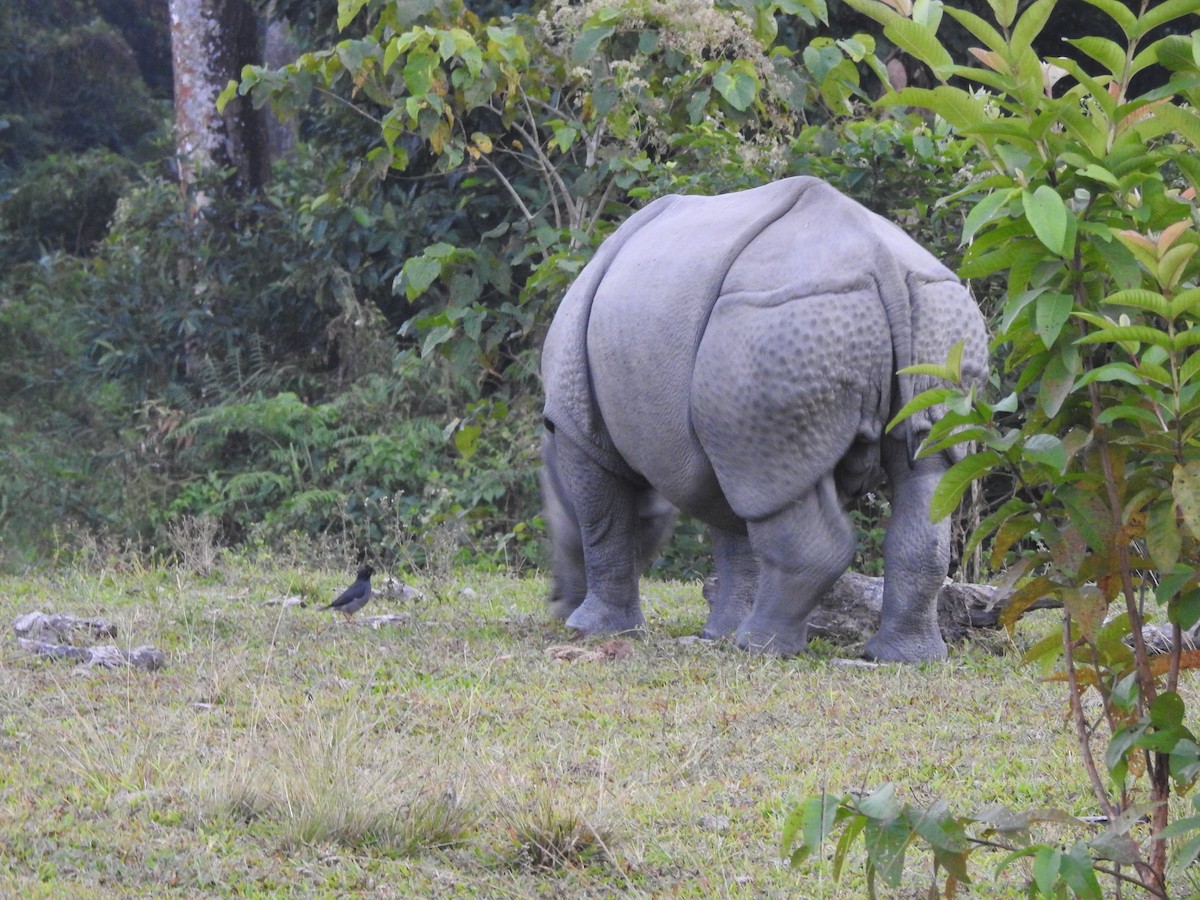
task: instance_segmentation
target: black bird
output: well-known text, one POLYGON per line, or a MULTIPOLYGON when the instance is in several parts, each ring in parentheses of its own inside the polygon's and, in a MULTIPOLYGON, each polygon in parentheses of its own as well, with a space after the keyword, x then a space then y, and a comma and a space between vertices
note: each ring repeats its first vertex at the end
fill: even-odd
POLYGON ((345 614, 347 621, 352 620, 353 614, 365 606, 372 594, 370 579, 374 572, 373 568, 368 565, 358 569, 356 581, 344 591, 330 604, 322 609, 335 609, 345 614))

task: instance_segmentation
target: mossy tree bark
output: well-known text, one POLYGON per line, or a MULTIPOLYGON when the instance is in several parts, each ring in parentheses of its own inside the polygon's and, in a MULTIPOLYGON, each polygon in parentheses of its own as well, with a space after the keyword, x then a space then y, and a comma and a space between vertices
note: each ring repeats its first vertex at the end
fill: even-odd
POLYGON ((247 0, 169 0, 174 74, 176 144, 181 182, 192 201, 194 213, 201 207, 192 197, 195 175, 210 166, 231 168, 236 185, 248 193, 266 185, 271 170, 264 110, 255 110, 247 99, 235 96, 220 113, 216 106, 217 97, 229 80, 239 78, 244 65, 261 63, 258 19, 247 0))

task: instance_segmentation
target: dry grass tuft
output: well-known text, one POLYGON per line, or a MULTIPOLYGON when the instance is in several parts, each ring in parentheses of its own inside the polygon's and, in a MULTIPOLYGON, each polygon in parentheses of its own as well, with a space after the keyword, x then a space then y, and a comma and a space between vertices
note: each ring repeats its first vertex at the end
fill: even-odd
POLYGON ((375 746, 374 737, 385 723, 368 718, 360 707, 348 706, 342 711, 279 726, 272 744, 257 752, 251 749, 202 787, 203 805, 212 813, 242 822, 265 821, 272 824, 282 847, 288 850, 329 843, 360 851, 377 850, 393 855, 406 855, 462 843, 473 830, 477 818, 471 806, 460 801, 454 788, 430 788, 414 780, 414 773, 403 757, 387 755, 375 746))
POLYGON ((599 860, 615 862, 612 852, 613 838, 608 830, 597 826, 586 816, 576 810, 565 808, 565 803, 551 788, 544 788, 528 805, 508 810, 505 815, 516 850, 513 858, 520 866, 535 869, 555 870, 574 865, 583 865, 599 860))
POLYGON ((188 516, 181 517, 167 525, 165 530, 167 538, 181 567, 202 577, 208 577, 217 570, 222 551, 218 541, 220 526, 218 521, 210 517, 188 516))

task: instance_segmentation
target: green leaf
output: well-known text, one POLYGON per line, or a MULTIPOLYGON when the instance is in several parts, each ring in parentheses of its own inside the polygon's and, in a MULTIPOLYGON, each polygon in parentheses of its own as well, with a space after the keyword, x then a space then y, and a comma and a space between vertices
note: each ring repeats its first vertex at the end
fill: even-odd
POLYGON ((889 432, 907 418, 917 412, 939 404, 944 403, 952 397, 958 395, 958 391, 954 389, 935 388, 923 392, 915 397, 904 406, 887 425, 885 430, 889 432))
POLYGON ((1200 346, 1200 327, 1192 327, 1184 331, 1177 333, 1172 342, 1172 348, 1175 350, 1182 350, 1200 346))
POLYGON ((1146 381, 1131 364, 1122 362, 1109 363, 1086 372, 1078 379, 1072 390, 1076 390, 1094 381, 1107 382, 1118 381, 1139 387, 1145 385, 1146 381))
POLYGON ((864 840, 868 860, 889 887, 898 887, 902 878, 905 854, 912 833, 906 822, 898 818, 887 820, 869 818, 865 827, 864 840))
POLYGON ((454 332, 453 326, 447 325, 441 325, 433 328, 427 333, 423 343, 421 352, 423 357, 428 357, 436 348, 450 340, 453 336, 454 332))
POLYGON ((853 815, 848 821, 836 846, 832 862, 832 874, 835 882, 840 880, 842 870, 847 854, 857 838, 862 832, 869 820, 865 815, 853 815))
POLYGON ((1159 694, 1150 705, 1149 712, 1151 722, 1156 728, 1163 729, 1177 728, 1182 725, 1185 713, 1185 705, 1183 700, 1176 691, 1164 691, 1159 694))
POLYGON ((563 124, 554 128, 551 144, 563 152, 567 151, 579 135, 578 129, 568 125, 563 124))
POLYGON ((805 805, 801 828, 803 846, 814 852, 823 845, 829 836, 841 805, 839 798, 827 793, 823 793, 818 797, 810 799, 805 805))
POLYGON ((1096 164, 1088 164, 1076 171, 1081 176, 1101 183, 1108 187, 1119 190, 1120 184, 1117 178, 1108 170, 1096 164))
POLYGON ((426 49, 410 51, 403 70, 403 77, 405 84, 413 98, 423 98, 428 95, 433 82, 433 71, 439 62, 435 53, 426 49))
POLYGON ((1103 896, 1097 877, 1092 858, 1084 841, 1078 841, 1062 859, 1061 871, 1063 880, 1074 895, 1082 900, 1102 900, 1103 896))
POLYGON ((804 64, 817 83, 823 82, 834 68, 845 59, 842 51, 836 46, 831 38, 825 37, 820 37, 813 40, 803 51, 804 64))
POLYGON ((1169 318, 1176 318, 1192 311, 1200 301, 1200 288, 1194 287, 1182 290, 1176 293, 1172 299, 1170 305, 1169 318))
POLYGON ((1177 34, 1164 36, 1137 54, 1132 71, 1136 72, 1148 66, 1156 63, 1173 72, 1193 70, 1199 64, 1195 52, 1196 45, 1193 38, 1177 34))
POLYGON ((1173 131, 1179 134, 1192 144, 1193 148, 1200 149, 1200 117, 1195 109, 1182 107, 1168 103, 1154 106, 1154 116, 1167 126, 1173 131))
POLYGON ((1184 563, 1178 563, 1170 570, 1163 570, 1168 573, 1162 577, 1155 591, 1155 601, 1161 605, 1168 603, 1178 595, 1182 589, 1194 580, 1197 575, 1196 570, 1184 563))
POLYGON ((958 506, 965 491, 972 481, 987 474, 1003 465, 1003 461, 998 454, 990 450, 985 450, 968 456, 954 464, 940 479, 932 497, 930 511, 930 521, 938 522, 950 516, 958 506))
POLYGON ((1055 896, 1055 886, 1057 885, 1064 855, 1061 851, 1050 847, 1041 847, 1035 854, 1032 870, 1035 883, 1040 893, 1046 897, 1055 896))
POLYGON ((914 21, 905 18, 898 17, 885 27, 885 35, 898 47, 928 65, 942 82, 950 76, 954 67, 954 62, 949 53, 929 29, 914 21))
MULTIPOLYGON (((793 807, 785 820, 781 833, 781 858, 789 858, 795 836, 799 832, 806 815, 806 811, 809 805, 821 798, 811 798, 804 803, 793 807)), ((804 850, 804 855, 798 859, 792 856, 792 864, 795 865, 807 856, 808 850, 803 845, 803 840, 800 850, 804 850)))
POLYGON ((971 844, 961 824, 951 815, 947 802, 939 798, 925 810, 910 809, 906 811, 911 828, 934 849, 954 853, 961 853, 970 849, 971 844))
POLYGON ((1069 246, 1068 239, 1070 235, 1069 223, 1070 215, 1063 200, 1054 189, 1047 185, 1042 185, 1033 191, 1023 191, 1022 201, 1026 216, 1036 235, 1043 245, 1060 256, 1068 256, 1073 248, 1069 246))
POLYGON ((410 302, 416 299, 422 294, 440 277, 442 270, 442 261, 426 255, 413 257, 406 261, 402 269, 402 273, 406 297, 410 302))
POLYGON ((913 106, 930 110, 944 119, 952 126, 963 133, 969 133, 990 121, 986 108, 980 100, 963 90, 942 85, 931 90, 920 88, 906 88, 901 91, 885 95, 879 102, 881 106, 913 106))
POLYGON ((1002 214, 1006 214, 1008 204, 1016 194, 1016 189, 994 191, 976 204, 968 214, 964 223, 961 243, 965 245, 971 241, 980 228, 994 220, 1002 214))
POLYGON ((614 34, 616 29, 614 25, 605 23, 593 25, 585 28, 576 41, 571 51, 571 62, 577 65, 589 62, 597 53, 600 43, 614 34))
POLYGON ((1063 353, 1054 353, 1050 358, 1042 374, 1038 395, 1038 404, 1048 417, 1052 418, 1057 415, 1073 389, 1078 365, 1077 359, 1073 358, 1068 362, 1063 353))
POLYGON ((1135 406, 1131 404, 1120 404, 1104 409, 1100 414, 1097 421, 1101 424, 1110 424, 1117 421, 1123 420, 1140 423, 1155 429, 1161 428, 1161 424, 1153 412, 1145 407, 1135 406))
MULTIPOLYGON (((1173 840, 1187 835, 1192 832, 1200 830, 1200 816, 1190 816, 1173 822, 1163 829, 1159 836, 1165 840, 1173 840)), ((1189 749, 1192 754, 1200 749, 1194 745, 1189 749)))
POLYGON ((1048 350, 1053 347, 1073 308, 1073 299, 1070 294, 1047 292, 1037 297, 1035 312, 1035 330, 1048 350))
POLYGON ((469 459, 475 454, 482 431, 480 426, 472 424, 466 424, 457 429, 454 435, 455 447, 464 459, 469 459))
POLYGON ((349 72, 358 74, 365 68, 368 61, 373 59, 379 50, 378 44, 371 40, 346 40, 339 43, 336 47, 338 57, 349 72))
POLYGON ((987 0, 995 16, 997 23, 1003 28, 1007 29, 1014 22, 1019 6, 1019 0, 987 0))
POLYGON ((1179 560, 1182 549, 1182 537, 1178 527, 1175 503, 1173 501, 1165 503, 1157 503, 1150 507, 1148 514, 1145 535, 1148 552, 1156 567, 1163 572, 1170 572, 1179 560))
POLYGON ((1108 74, 1115 78, 1119 78, 1125 67, 1125 50, 1114 42, 1105 38, 1089 36, 1077 39, 1068 39, 1066 43, 1071 44, 1105 67, 1108 74))
POLYGON ((943 5, 941 0, 913 0, 913 6, 911 16, 912 20, 928 30, 932 34, 936 34, 943 14, 943 5))
POLYGON ((1029 6, 1017 21, 1012 33, 1011 47, 1031 47, 1035 38, 1041 33, 1048 19, 1056 4, 1057 0, 1038 0, 1029 6))
POLYGON ((1132 37, 1137 24, 1137 16, 1120 0, 1084 0, 1089 4, 1103 11, 1117 23, 1127 37, 1132 37))
POLYGON ((1119 291, 1103 299, 1102 303, 1106 305, 1114 305, 1127 306, 1148 311, 1165 318, 1171 318, 1171 303, 1160 293, 1144 289, 1132 289, 1119 291))
POLYGON ((346 29, 350 23, 357 15, 362 8, 368 4, 369 0, 338 0, 337 27, 339 31, 346 29))
POLYGON ((957 21, 989 49, 996 53, 1004 53, 1006 46, 1006 42, 1001 34, 997 31, 984 19, 967 10, 948 7, 944 11, 957 21))
POLYGON ((1118 325, 1099 329, 1076 339, 1075 344, 1117 343, 1126 342, 1148 343, 1169 350, 1175 349, 1174 344, 1169 334, 1147 326, 1138 326, 1134 325, 1122 326, 1118 325))
POLYGON ((889 782, 882 785, 871 794, 861 800, 857 804, 858 811, 869 818, 879 820, 892 820, 900 815, 900 807, 896 797, 895 785, 889 782))
POLYGON ((231 79, 217 97, 216 102, 216 108, 219 113, 223 113, 228 103, 233 97, 237 95, 239 88, 239 81, 231 79))
MULTIPOLYGON (((1192 786, 1200 775, 1200 747, 1195 741, 1188 738, 1184 738, 1178 741, 1170 753, 1169 766, 1172 778, 1182 787, 1186 788, 1192 786)), ((1161 833, 1165 839, 1170 826, 1161 833)))
POLYGON ((1135 38, 1139 38, 1159 26, 1178 18, 1200 12, 1200 4, 1195 0, 1166 0, 1153 6, 1143 15, 1138 18, 1137 23, 1130 36, 1135 38))
POLYGON ((751 64, 744 60, 737 60, 732 63, 724 62, 713 76, 713 86, 729 104, 739 111, 746 111, 757 97, 759 90, 759 82, 751 64))
POLYGON ((1066 449, 1062 441, 1057 436, 1050 434, 1034 434, 1026 442, 1022 450, 1022 456, 1033 463, 1045 465, 1061 474, 1066 468, 1068 457, 1066 449))
POLYGON ((1172 494, 1175 504, 1179 510, 1185 525, 1192 538, 1200 541, 1200 460, 1192 459, 1182 465, 1176 464, 1173 469, 1172 494))

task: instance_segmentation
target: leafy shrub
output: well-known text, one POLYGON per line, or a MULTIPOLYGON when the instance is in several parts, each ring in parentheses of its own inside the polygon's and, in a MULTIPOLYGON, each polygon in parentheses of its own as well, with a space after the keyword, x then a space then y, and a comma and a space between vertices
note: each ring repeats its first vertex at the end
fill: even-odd
POLYGON ((54 155, 26 167, 8 187, 7 196, 0 200, 0 265, 9 265, 32 260, 43 254, 60 251, 79 256, 88 254, 105 235, 119 199, 136 171, 132 163, 108 150, 93 149, 74 156, 54 155))
POLYGON ((49 154, 76 152, 99 147, 145 159, 158 158, 155 143, 170 115, 169 104, 152 99, 143 81, 134 55, 120 32, 101 21, 93 20, 84 4, 68 0, 43 3, 33 0, 9 0, 0 9, 0 89, 7 128, 0 130, 0 169, 19 170, 23 164, 49 154))
MULTIPOLYGON (((1195 565, 1200 534, 1200 353, 1200 279, 1197 192, 1200 188, 1200 32, 1150 39, 1151 32, 1196 10, 1195 2, 1143 3, 1137 12, 1114 0, 1088 0, 1121 31, 1122 43, 1089 35, 1068 42, 1089 64, 1066 57, 1039 58, 1031 43, 1046 25, 1054 0, 1039 0, 1019 12, 1016 0, 989 0, 989 19, 951 6, 847 0, 883 25, 885 36, 927 64, 940 85, 890 93, 884 104, 921 106, 936 114, 975 146, 974 177, 961 193, 973 202, 963 224, 963 276, 1002 276, 1007 284, 995 340, 1012 392, 997 402, 944 390, 921 397, 901 413, 945 401, 953 411, 933 428, 926 451, 933 452, 968 439, 982 446, 946 474, 934 495, 933 515, 947 516, 973 481, 1002 472, 1020 489, 979 524, 970 544, 989 538, 992 566, 1008 566, 1010 621, 1045 596, 1062 602, 1062 624, 1026 654, 1066 684, 1086 777, 1108 829, 1070 849, 1027 844, 1012 853, 1034 858, 1032 889, 1046 896, 1101 896, 1096 870, 1166 897, 1170 839, 1183 838, 1178 864, 1186 868, 1200 855, 1200 817, 1170 824, 1172 792, 1190 791, 1200 774, 1200 744, 1186 722, 1180 675, 1200 662, 1182 638, 1200 619, 1200 592, 1195 565), (944 11, 975 37, 977 66, 958 65, 936 34, 944 11), (1156 618, 1169 636, 1163 656, 1152 655, 1145 629, 1156 618), (1158 86, 1137 95, 1134 77, 1152 71, 1158 86), (1084 708, 1084 695, 1095 691, 1099 712, 1084 708), (1017 543, 1032 533, 1036 546, 1017 543)), ((869 877, 897 885, 907 843, 918 836, 932 845, 949 895, 964 878, 970 844, 944 806, 935 817, 895 803, 890 789, 866 798, 815 798, 792 820, 788 840, 802 833, 801 855, 835 825, 843 825, 843 847, 866 835, 869 877)), ((954 379, 953 359, 937 371, 954 379)))

